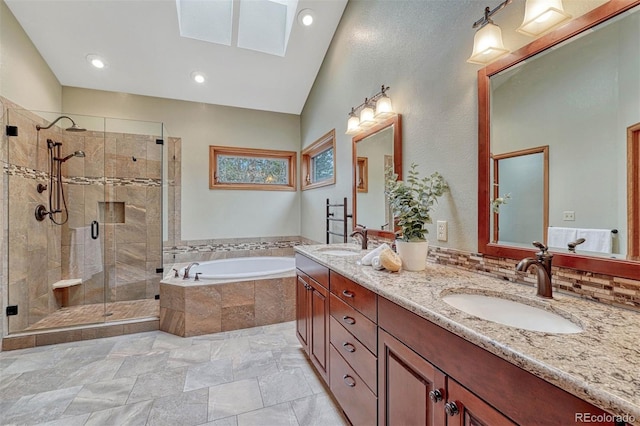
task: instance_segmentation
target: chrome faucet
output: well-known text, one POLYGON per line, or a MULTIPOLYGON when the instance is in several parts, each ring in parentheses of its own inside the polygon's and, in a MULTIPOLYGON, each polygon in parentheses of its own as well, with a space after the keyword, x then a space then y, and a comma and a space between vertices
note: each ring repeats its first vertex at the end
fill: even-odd
POLYGON ((196 266, 200 264, 197 262, 192 262, 186 267, 185 268, 183 278, 185 280, 189 278, 190 278, 189 273, 190 269, 194 266, 196 266))
POLYGON ((552 278, 551 268, 553 255, 548 252, 548 247, 541 243, 534 240, 533 245, 540 249, 535 258, 526 258, 521 260, 516 267, 516 271, 521 272, 526 272, 530 267, 534 266, 537 274, 537 296, 544 298, 553 298, 552 291, 552 278))
POLYGON ((368 231, 366 227, 367 226, 360 225, 356 225, 356 227, 354 231, 349 235, 352 237, 359 235, 360 237, 361 243, 361 247, 364 251, 368 248, 368 234, 367 236, 368 231))

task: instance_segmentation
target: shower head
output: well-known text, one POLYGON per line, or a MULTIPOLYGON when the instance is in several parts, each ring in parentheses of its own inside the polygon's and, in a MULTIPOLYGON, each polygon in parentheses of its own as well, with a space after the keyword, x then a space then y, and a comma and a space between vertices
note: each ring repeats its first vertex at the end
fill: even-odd
POLYGON ((66 131, 71 132, 85 132, 86 130, 86 129, 81 127, 75 123, 73 123, 71 127, 65 129, 66 131))
POLYGON ((86 129, 79 126, 74 122, 74 120, 67 116, 60 116, 46 126, 44 127, 37 125, 36 126, 37 131, 49 129, 50 128, 56 123, 63 118, 65 118, 71 121, 72 125, 71 127, 65 129, 66 131, 73 132, 82 132, 86 131, 86 129))
POLYGON ((64 163, 65 162, 73 157, 85 158, 85 154, 84 151, 75 151, 74 153, 70 154, 63 158, 56 158, 60 163, 64 163))

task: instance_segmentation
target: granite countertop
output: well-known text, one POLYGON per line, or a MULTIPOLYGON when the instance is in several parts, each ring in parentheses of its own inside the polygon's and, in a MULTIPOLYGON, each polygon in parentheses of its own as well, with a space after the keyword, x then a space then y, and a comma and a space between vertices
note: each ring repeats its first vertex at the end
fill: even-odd
POLYGON ((295 250, 424 318, 527 371, 613 414, 625 416, 630 423, 640 426, 640 313, 555 292, 553 301, 537 298, 533 287, 498 279, 493 277, 449 266, 428 263, 425 271, 392 273, 361 265, 359 261, 367 251, 359 251, 361 255, 347 256, 336 256, 323 253, 328 247, 360 250, 358 246, 346 244, 298 246, 295 250), (575 334, 556 334, 524 330, 484 320, 461 311, 444 302, 440 296, 463 291, 469 293, 477 293, 511 298, 558 313, 578 323, 585 331, 575 334))

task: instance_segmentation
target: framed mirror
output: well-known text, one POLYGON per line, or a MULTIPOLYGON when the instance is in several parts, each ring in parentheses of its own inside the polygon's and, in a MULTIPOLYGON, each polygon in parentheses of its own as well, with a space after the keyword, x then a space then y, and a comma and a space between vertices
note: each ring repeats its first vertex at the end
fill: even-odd
POLYGON ((606 3, 478 72, 479 120, 478 250, 487 255, 519 259, 529 256, 535 251, 530 240, 535 234, 540 242, 553 239, 554 265, 633 278, 640 276, 639 230, 640 132, 640 106, 640 44, 640 0, 619 0, 606 3), (504 215, 515 197, 532 190, 524 185, 540 179, 524 166, 516 167, 509 179, 521 183, 513 185, 505 205, 495 201, 505 195, 503 169, 494 159, 509 158, 510 153, 527 151, 548 144, 548 201, 527 207, 514 219, 523 232, 503 238, 495 209, 496 203, 504 215), (585 235, 586 242, 571 252, 567 249, 568 237, 585 235), (536 218, 529 217, 532 209, 536 209, 536 218))
POLYGON ((388 239, 394 239, 394 223, 392 214, 384 192, 384 174, 386 167, 392 166, 395 172, 402 177, 402 141, 401 116, 398 114, 354 136, 352 140, 353 156, 353 224, 366 226, 370 235, 388 239))

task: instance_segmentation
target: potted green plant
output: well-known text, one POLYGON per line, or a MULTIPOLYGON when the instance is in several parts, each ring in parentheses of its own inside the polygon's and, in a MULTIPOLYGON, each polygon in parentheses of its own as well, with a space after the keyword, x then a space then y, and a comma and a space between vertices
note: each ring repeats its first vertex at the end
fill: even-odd
POLYGON ((395 224, 401 228, 401 234, 396 241, 397 250, 403 264, 403 269, 410 271, 420 271, 425 269, 428 250, 428 242, 426 238, 427 230, 424 225, 432 223, 431 212, 439 197, 449 190, 449 186, 441 175, 437 171, 427 177, 420 178, 419 174, 416 170, 417 165, 412 163, 406 181, 401 181, 391 168, 387 169, 385 175, 385 191, 394 215, 395 224))

